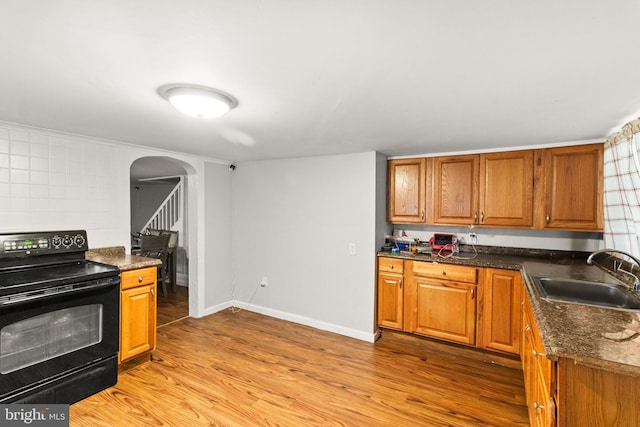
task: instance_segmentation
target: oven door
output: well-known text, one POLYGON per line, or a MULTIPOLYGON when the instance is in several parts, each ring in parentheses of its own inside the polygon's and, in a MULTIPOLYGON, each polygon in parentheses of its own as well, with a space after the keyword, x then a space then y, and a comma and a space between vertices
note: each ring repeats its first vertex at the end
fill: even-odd
POLYGON ((14 296, 10 299, 4 298, 0 302, 0 402, 31 403, 72 403, 98 391, 91 391, 92 383, 102 383, 102 389, 115 384, 117 380, 117 354, 119 346, 119 275, 80 284, 69 285, 20 296, 14 296), (80 382, 73 379, 84 377, 80 382), (87 390, 78 390, 83 387, 87 390))

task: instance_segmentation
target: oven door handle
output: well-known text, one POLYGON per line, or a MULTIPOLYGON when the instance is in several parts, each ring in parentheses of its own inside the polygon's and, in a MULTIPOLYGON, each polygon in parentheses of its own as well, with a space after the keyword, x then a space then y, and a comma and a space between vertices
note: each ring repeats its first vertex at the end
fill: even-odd
POLYGON ((62 295, 74 294, 97 290, 117 285, 120 283, 120 276, 109 278, 101 279, 92 284, 79 286, 79 284, 72 284, 22 293, 0 297, 0 307, 4 306, 21 304, 47 298, 56 297, 62 295))

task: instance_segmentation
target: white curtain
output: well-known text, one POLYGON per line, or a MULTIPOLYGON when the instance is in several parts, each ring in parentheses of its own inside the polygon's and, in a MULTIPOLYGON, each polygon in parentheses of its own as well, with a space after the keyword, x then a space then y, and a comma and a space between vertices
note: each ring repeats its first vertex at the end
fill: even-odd
POLYGON ((606 247, 619 249, 640 257, 640 153, 638 149, 640 145, 640 119, 637 119, 623 126, 622 131, 611 136, 605 144, 604 159, 604 242, 606 247))

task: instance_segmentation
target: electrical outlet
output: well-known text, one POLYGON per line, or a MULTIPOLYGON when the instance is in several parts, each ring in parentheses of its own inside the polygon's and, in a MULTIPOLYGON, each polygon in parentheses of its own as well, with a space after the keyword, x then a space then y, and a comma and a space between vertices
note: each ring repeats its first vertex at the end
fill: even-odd
POLYGON ((477 233, 473 232, 469 232, 471 233, 468 233, 468 244, 474 245, 477 244, 477 233))
POLYGON ((263 276, 261 281, 260 284, 261 287, 268 287, 268 278, 267 276, 263 276))
POLYGON ((351 255, 355 255, 357 254, 357 250, 356 245, 355 243, 349 243, 349 254, 351 255))

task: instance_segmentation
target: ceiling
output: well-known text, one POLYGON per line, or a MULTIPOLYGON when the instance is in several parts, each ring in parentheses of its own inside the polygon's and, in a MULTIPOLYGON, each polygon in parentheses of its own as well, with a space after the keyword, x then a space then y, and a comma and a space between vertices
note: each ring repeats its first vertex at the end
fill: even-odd
POLYGON ((640 57, 637 53, 639 4, 638 0, 543 0, 539 1, 495 0, 294 0, 199 0, 163 1, 3 0, 0 20, 0 120, 202 156, 231 162, 374 151, 394 156, 495 149, 603 139, 640 111, 640 57), (240 104, 223 118, 201 120, 182 115, 156 93, 160 86, 172 83, 188 83, 215 87, 236 96, 240 104))

